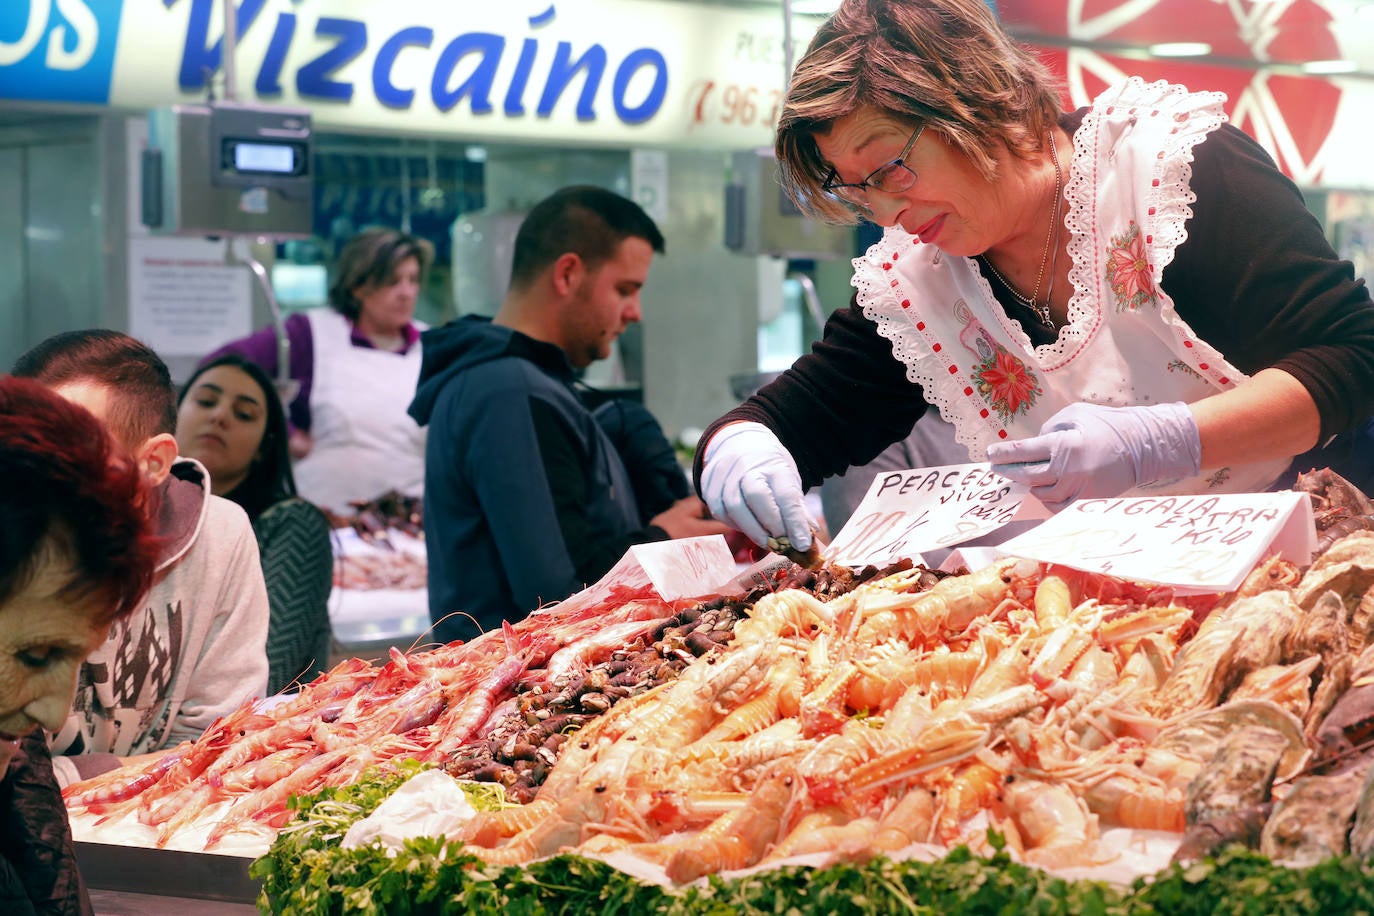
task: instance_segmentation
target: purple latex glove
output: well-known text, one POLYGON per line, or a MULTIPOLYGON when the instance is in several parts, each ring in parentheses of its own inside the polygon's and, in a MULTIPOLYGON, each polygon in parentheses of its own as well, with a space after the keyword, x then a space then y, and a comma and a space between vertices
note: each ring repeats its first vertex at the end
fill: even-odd
POLYGON ((986 454, 995 472, 1029 486, 1032 494, 1052 511, 1058 511, 1074 499, 1112 497, 1136 487, 1160 486, 1200 473, 1201 449, 1198 428, 1186 404, 1177 402, 1154 405, 1118 408, 1082 403, 1073 404, 1058 412, 1043 425, 1038 436, 989 446, 986 454))
POLYGON ((787 537, 793 549, 804 553, 811 547, 814 522, 804 505, 801 478, 795 462, 770 429, 758 423, 742 422, 724 427, 712 436, 706 447, 701 478, 701 495, 714 517, 736 527, 760 546, 767 546, 768 537, 787 537))

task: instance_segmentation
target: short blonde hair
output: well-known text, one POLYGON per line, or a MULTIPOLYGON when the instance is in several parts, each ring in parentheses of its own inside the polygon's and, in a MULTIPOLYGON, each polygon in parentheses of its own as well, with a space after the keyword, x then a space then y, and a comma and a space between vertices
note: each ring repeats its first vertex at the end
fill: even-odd
POLYGON ((860 214, 821 189, 831 169, 816 147, 815 134, 828 132, 835 121, 865 105, 898 120, 925 124, 941 133, 944 140, 964 153, 988 180, 996 178, 995 153, 1000 146, 1025 159, 1041 148, 1045 134, 1061 113, 1058 88, 1048 68, 1007 34, 983 0, 846 0, 822 26, 795 69, 779 120, 775 145, 783 187, 800 208, 832 223, 854 224, 860 214))

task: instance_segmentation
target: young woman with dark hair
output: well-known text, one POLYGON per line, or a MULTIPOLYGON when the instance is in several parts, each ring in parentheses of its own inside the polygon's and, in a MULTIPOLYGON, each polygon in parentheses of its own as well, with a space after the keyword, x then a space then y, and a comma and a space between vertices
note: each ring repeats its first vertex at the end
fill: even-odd
POLYGON ((249 517, 258 542, 271 611, 267 642, 270 693, 278 693, 295 681, 304 683, 328 666, 330 627, 327 604, 332 582, 332 553, 329 524, 321 510, 297 496, 289 454, 286 414, 270 380, 258 366, 242 356, 226 354, 202 366, 183 388, 178 404, 177 439, 179 454, 199 460, 210 473, 212 492, 239 504, 249 517))

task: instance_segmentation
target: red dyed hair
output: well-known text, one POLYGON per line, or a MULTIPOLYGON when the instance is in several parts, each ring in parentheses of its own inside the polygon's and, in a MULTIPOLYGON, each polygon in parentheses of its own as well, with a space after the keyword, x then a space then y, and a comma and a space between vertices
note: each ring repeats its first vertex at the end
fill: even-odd
POLYGON ((104 624, 135 611, 152 585, 159 548, 142 500, 144 484, 135 462, 93 415, 33 380, 0 376, 0 530, 0 608, 28 583, 46 554, 69 559, 75 574, 61 594, 75 600, 94 595, 99 598, 95 619, 104 624))

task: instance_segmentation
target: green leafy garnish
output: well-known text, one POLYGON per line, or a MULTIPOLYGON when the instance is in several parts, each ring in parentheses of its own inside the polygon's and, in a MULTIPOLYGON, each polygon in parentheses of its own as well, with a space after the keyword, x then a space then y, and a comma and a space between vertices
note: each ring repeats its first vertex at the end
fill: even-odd
MULTIPOLYGON (((369 813, 422 766, 403 764, 399 771, 295 800, 297 819, 279 834, 269 853, 253 864, 250 874, 264 883, 258 906, 265 912, 284 914, 426 914, 499 913, 503 916, 548 916, 590 913, 732 916, 802 916, 806 914, 952 916, 1068 916, 1223 916, 1374 913, 1374 867, 1353 858, 1334 858, 1306 870, 1279 866, 1253 851, 1233 846, 1202 862, 1171 866, 1128 887, 1093 881, 1068 881, 1011 860, 1001 835, 988 835, 994 854, 984 859, 961 846, 936 862, 873 860, 818 869, 789 866, 726 881, 713 876, 704 883, 673 889, 646 884, 606 864, 574 855, 559 855, 522 868, 490 866, 465 851, 460 843, 434 838, 410 839, 394 857, 378 844, 345 851, 338 843, 349 824, 369 813)), ((495 786, 495 805, 507 804, 495 786)))

